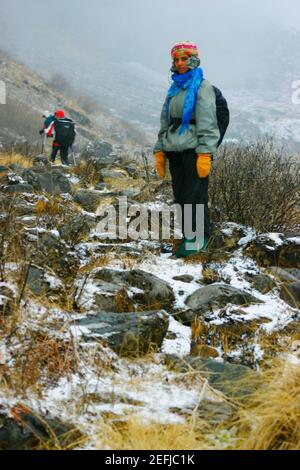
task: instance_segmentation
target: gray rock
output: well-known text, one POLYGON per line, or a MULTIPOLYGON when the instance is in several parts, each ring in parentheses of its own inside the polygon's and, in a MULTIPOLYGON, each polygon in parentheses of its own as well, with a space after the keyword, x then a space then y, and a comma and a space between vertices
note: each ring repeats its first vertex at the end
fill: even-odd
POLYGON ((275 287, 276 287, 276 285, 272 279, 268 276, 264 274, 260 274, 252 276, 248 275, 245 276, 250 282, 253 288, 257 290, 263 294, 267 293, 275 287))
POLYGON ((60 171, 55 169, 51 171, 49 171, 43 167, 33 167, 32 169, 28 169, 23 171, 22 176, 28 183, 32 185, 35 190, 40 191, 44 191, 51 194, 71 193, 71 185, 67 177, 60 171))
POLYGON ((33 166, 37 168, 46 168, 47 170, 51 170, 51 164, 49 160, 45 157, 43 155, 39 155, 33 159, 33 166))
POLYGON ((185 275, 174 276, 173 279, 179 281, 186 283, 188 283, 192 282, 194 278, 192 277, 194 276, 188 275, 187 274, 185 275))
POLYGON ((220 362, 210 359, 206 359, 199 357, 195 357, 187 356, 182 359, 174 355, 166 355, 165 360, 170 368, 183 373, 186 372, 190 372, 191 367, 199 372, 201 376, 206 378, 211 386, 225 394, 227 396, 241 399, 245 398, 255 391, 259 381, 259 374, 254 370, 242 365, 238 365, 225 362, 220 362))
POLYGON ((285 268, 295 268, 300 269, 300 243, 296 241, 290 240, 282 234, 277 234, 277 241, 269 234, 261 234, 254 239, 245 250, 245 254, 254 258, 259 265, 267 267, 272 266, 277 266, 285 268))
POLYGON ((286 268, 285 272, 286 271, 287 272, 295 278, 300 281, 300 269, 294 268, 286 268))
POLYGON ((124 179, 129 177, 122 171, 118 169, 103 169, 101 172, 102 176, 105 178, 122 178, 124 179))
POLYGON ((17 184, 6 186, 7 187, 3 188, 3 192, 8 193, 33 193, 34 189, 32 185, 31 184, 23 183, 19 183, 21 184, 17 184))
POLYGON ((90 142, 87 146, 82 155, 85 159, 86 158, 92 157, 98 160, 102 163, 105 164, 113 163, 119 158, 115 155, 111 155, 113 151, 113 148, 111 144, 102 140, 97 140, 99 141, 90 142))
POLYGON ((284 245, 281 248, 279 252, 278 259, 278 265, 282 267, 289 268, 295 268, 300 269, 300 243, 293 242, 289 242, 284 245))
POLYGON ((98 191, 104 191, 107 187, 106 183, 101 183, 103 182, 99 183, 96 184, 94 189, 98 191))
POLYGON ((246 306, 255 303, 261 303, 261 301, 246 292, 226 284, 213 284, 201 288, 196 291, 186 299, 186 304, 189 309, 185 312, 181 312, 180 317, 180 321, 190 324, 192 321, 195 315, 204 315, 207 313, 225 306, 230 303, 235 305, 246 306))
POLYGON ((30 250, 31 254, 32 263, 38 266, 46 266, 54 271, 61 278, 66 279, 74 276, 79 268, 79 261, 76 255, 70 252, 69 246, 64 242, 55 234, 53 232, 43 231, 41 232, 34 229, 31 229, 26 232, 26 236, 28 245, 28 250, 30 250))
POLYGON ((95 212, 99 206, 104 197, 107 197, 107 194, 103 193, 99 191, 81 189, 75 192, 74 198, 75 202, 76 202, 87 211, 90 212, 95 212))
POLYGON ((198 416, 202 419, 206 420, 212 425, 218 425, 227 421, 231 418, 236 410, 236 407, 232 404, 228 402, 219 402, 206 399, 203 399, 200 403, 198 410, 198 416))
POLYGON ((5 316, 12 315, 14 310, 15 302, 15 295, 13 291, 8 287, 4 284, 0 284, 0 314, 5 316))
POLYGON ((62 239, 72 246, 76 245, 81 241, 87 238, 89 234, 91 229, 96 225, 96 221, 93 217, 88 214, 74 213, 69 216, 68 222, 58 226, 57 229, 61 235, 62 239))
POLYGON ((77 299, 78 305, 91 309, 104 310, 113 312, 136 311, 144 311, 156 309, 171 309, 174 299, 174 294, 170 285, 166 282, 153 275, 140 270, 120 271, 104 268, 93 272, 87 284, 82 292, 82 298, 77 299))
POLYGON ((63 447, 73 449, 79 438, 82 438, 82 434, 75 426, 70 423, 66 424, 59 420, 53 418, 48 415, 43 416, 38 414, 35 410, 30 409, 21 403, 14 407, 14 412, 0 414, 0 450, 34 450, 44 445, 49 446, 50 441, 56 444, 58 448, 63 447))
POLYGON ((296 281, 298 282, 293 282, 282 286, 280 293, 280 297, 292 307, 297 309, 300 308, 300 281, 296 281))
POLYGON ((26 285, 26 287, 32 291, 35 295, 49 298, 49 300, 56 300, 58 299, 64 301, 66 297, 66 293, 64 287, 62 283, 55 275, 55 274, 37 266, 31 265, 29 268, 26 285))
POLYGON ((110 346, 116 353, 122 356, 129 356, 137 354, 144 354, 161 347, 163 340, 168 328, 169 320, 168 314, 162 310, 159 311, 153 311, 134 313, 114 313, 102 312, 95 315, 91 315, 86 318, 76 321, 76 325, 88 328, 89 332, 82 335, 86 341, 93 341, 96 339, 100 339, 110 346))
POLYGON ((292 282, 297 282, 297 280, 300 280, 300 270, 291 268, 284 269, 277 266, 269 266, 268 271, 281 281, 292 282))

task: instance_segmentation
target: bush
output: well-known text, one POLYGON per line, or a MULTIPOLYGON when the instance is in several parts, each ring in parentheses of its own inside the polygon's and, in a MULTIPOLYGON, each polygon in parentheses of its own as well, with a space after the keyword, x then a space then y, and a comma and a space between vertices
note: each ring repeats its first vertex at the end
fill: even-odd
POLYGON ((244 145, 224 146, 214 164, 210 187, 210 196, 212 216, 215 222, 232 221, 253 227, 261 232, 276 231, 282 231, 295 228, 300 222, 300 162, 296 158, 283 156, 282 152, 273 143, 272 139, 266 138, 244 145))

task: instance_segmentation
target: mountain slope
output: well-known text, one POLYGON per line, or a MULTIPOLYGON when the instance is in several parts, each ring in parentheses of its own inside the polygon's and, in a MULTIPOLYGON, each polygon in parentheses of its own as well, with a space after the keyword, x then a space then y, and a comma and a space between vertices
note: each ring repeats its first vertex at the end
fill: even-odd
POLYGON ((56 91, 38 75, 24 65, 17 62, 4 53, 0 51, 0 80, 3 80, 6 86, 7 94, 6 104, 0 106, 0 137, 2 141, 11 141, 23 136, 32 143, 38 140, 38 131, 42 124, 42 115, 44 110, 53 111, 58 108, 63 107, 68 115, 74 120, 77 126, 78 136, 77 143, 81 146, 92 140, 105 139, 113 144, 122 142, 136 145, 145 141, 145 136, 123 121, 115 117, 107 110, 96 103, 94 113, 89 113, 83 110, 77 102, 56 91))

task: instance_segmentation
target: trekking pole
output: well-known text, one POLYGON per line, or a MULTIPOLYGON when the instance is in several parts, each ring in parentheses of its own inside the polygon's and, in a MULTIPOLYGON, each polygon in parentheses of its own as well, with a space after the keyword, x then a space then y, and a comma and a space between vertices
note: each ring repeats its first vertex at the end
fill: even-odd
POLYGON ((72 144, 71 147, 71 151, 73 159, 73 166, 77 165, 76 164, 75 157, 74 144, 72 144))
POLYGON ((42 136, 42 149, 41 154, 44 155, 45 145, 46 137, 45 132, 42 136))

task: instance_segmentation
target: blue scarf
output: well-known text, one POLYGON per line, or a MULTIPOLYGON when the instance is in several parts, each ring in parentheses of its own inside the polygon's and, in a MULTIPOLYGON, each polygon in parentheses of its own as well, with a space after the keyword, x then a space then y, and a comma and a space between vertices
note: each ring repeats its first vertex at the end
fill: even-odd
POLYGON ((172 75, 173 83, 168 91, 167 98, 167 114, 169 117, 169 107, 171 98, 178 94, 182 89, 187 89, 186 99, 185 99, 183 111, 182 122, 180 127, 179 134, 184 133, 188 129, 191 117, 196 105, 198 89, 204 79, 203 74, 202 68, 198 67, 192 70, 191 70, 184 74, 175 73, 172 75))

